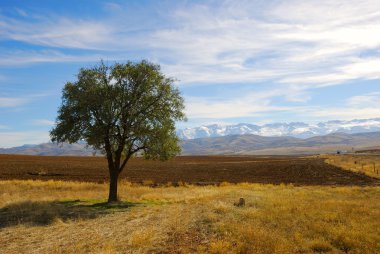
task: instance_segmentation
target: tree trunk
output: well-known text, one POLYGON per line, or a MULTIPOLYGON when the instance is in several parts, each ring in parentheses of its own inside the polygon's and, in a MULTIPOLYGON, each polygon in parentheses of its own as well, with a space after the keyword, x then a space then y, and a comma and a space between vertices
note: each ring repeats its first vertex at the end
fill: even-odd
POLYGON ((116 172, 112 170, 109 171, 110 177, 110 183, 109 194, 108 203, 115 202, 119 201, 118 200, 117 193, 117 189, 118 179, 119 173, 116 172))

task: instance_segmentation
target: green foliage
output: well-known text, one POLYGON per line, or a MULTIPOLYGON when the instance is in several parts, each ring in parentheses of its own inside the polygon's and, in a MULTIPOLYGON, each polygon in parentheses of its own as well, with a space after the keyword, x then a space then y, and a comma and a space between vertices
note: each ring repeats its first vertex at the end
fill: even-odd
POLYGON ((184 109, 184 102, 178 89, 173 86, 174 79, 165 77, 160 70, 160 66, 146 61, 136 63, 128 62, 124 64, 117 63, 111 66, 107 66, 103 62, 98 66, 91 68, 82 68, 77 76, 77 81, 67 83, 63 89, 62 104, 58 112, 57 125, 50 133, 53 142, 66 142, 73 143, 83 139, 89 145, 100 150, 106 155, 110 166, 110 170, 121 171, 130 157, 137 152, 150 159, 160 159, 165 160, 179 153, 180 149, 175 131, 175 121, 185 120, 184 109))

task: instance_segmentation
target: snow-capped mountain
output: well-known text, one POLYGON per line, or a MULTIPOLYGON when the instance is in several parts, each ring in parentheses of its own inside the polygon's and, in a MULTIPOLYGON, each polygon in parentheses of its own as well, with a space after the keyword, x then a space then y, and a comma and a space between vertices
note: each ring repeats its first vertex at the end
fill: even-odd
POLYGON ((238 135, 251 134, 263 136, 288 136, 300 138, 306 138, 338 132, 350 134, 368 132, 373 132, 380 131, 380 118, 373 119, 358 119, 347 121, 336 120, 325 122, 321 122, 317 124, 309 124, 301 122, 281 123, 277 123, 261 125, 242 123, 231 125, 214 124, 205 126, 177 130, 177 135, 184 140, 209 137, 217 137, 233 135, 238 135))

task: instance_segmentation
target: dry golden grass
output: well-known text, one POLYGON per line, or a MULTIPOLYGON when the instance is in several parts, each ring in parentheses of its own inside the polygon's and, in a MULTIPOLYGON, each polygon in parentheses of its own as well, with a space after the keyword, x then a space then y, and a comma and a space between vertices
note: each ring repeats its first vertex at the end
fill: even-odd
POLYGON ((46 181, 22 181, 0 181, 0 253, 7 253, 372 253, 380 253, 380 187, 295 187, 291 185, 270 185, 246 184, 199 187, 191 186, 152 188, 148 186, 137 186, 123 181, 120 185, 120 197, 123 201, 119 204, 108 206, 104 204, 108 186, 104 184, 46 181), (232 204, 243 196, 246 201, 246 207, 237 207, 232 204))
POLYGON ((351 154, 345 154, 343 155, 325 155, 326 161, 328 163, 342 168, 348 170, 356 172, 365 174, 372 177, 380 179, 380 156, 369 155, 351 154))

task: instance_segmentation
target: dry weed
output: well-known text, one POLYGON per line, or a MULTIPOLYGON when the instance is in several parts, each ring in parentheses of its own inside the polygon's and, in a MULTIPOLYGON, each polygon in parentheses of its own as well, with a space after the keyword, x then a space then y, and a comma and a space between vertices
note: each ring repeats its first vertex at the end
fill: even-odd
POLYGON ((123 202, 110 208, 104 203, 108 188, 107 184, 81 183, 54 181, 0 181, 0 231, 1 253, 380 253, 380 187, 304 187, 245 184, 200 187, 188 185, 177 187, 172 186, 153 188, 146 186, 136 186, 126 182, 120 182, 120 196, 123 202), (246 207, 236 207, 232 204, 242 196, 246 201, 246 207))

